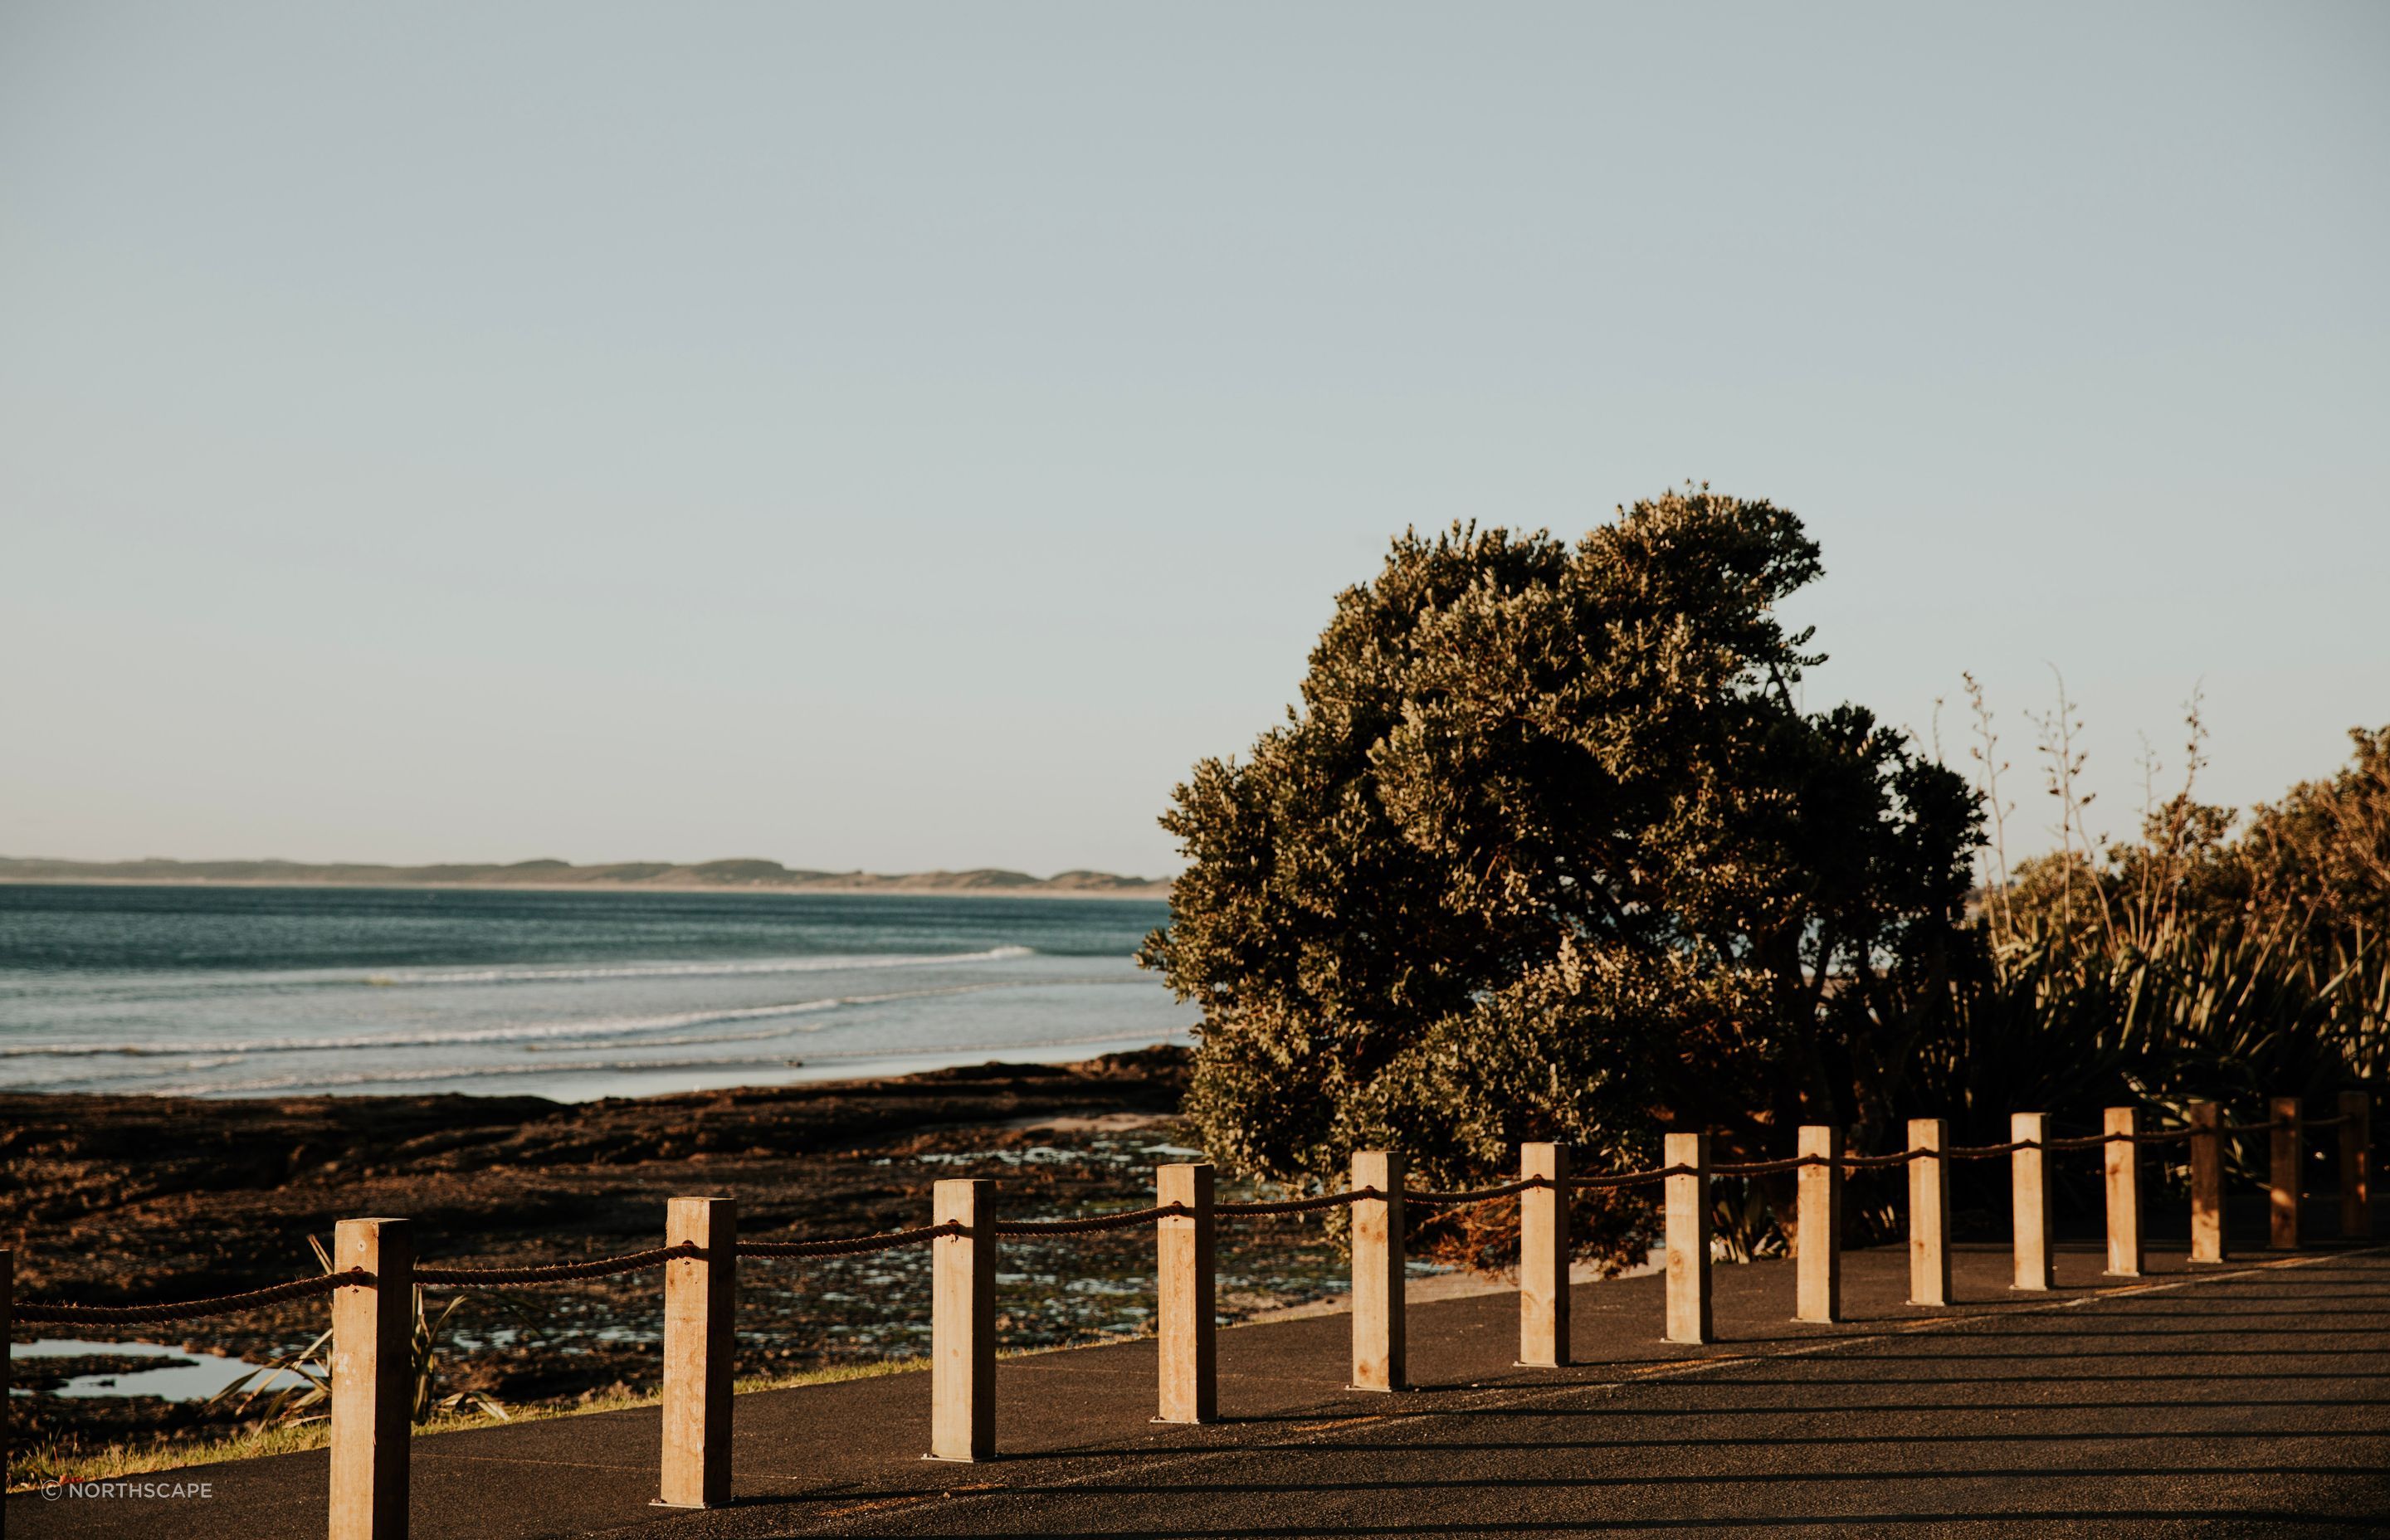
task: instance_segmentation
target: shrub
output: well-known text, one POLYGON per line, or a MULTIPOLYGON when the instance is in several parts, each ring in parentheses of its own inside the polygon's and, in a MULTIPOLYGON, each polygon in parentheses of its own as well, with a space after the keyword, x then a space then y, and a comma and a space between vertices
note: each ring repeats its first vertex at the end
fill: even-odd
POLYGON ((1201 761, 1163 820, 1187 856, 1167 923, 1140 956, 1204 1012, 1187 1109, 1216 1159, 1298 1186, 1335 1186, 1355 1148, 1406 1149, 1429 1181, 1465 1180, 1508 1165, 1521 1139, 1565 1138, 1593 1162, 1651 1158, 1663 1123, 1716 1126, 1743 1145, 1792 1122, 1884 1123, 1913 1044, 1947 1011, 1980 815, 1961 777, 1920 757, 1858 706, 1804 712, 1794 687, 1818 657, 1779 622, 1777 605, 1820 572, 1818 549, 1791 511, 1691 488, 1632 506, 1574 544, 1471 526, 1396 540, 1379 576, 1341 595, 1286 724, 1262 735, 1247 759, 1201 761))

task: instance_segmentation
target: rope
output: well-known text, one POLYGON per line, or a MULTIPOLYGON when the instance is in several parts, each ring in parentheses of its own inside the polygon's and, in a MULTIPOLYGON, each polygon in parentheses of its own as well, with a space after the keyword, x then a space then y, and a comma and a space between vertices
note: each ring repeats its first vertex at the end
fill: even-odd
POLYGON ((1700 1174, 1699 1168, 1692 1166, 1680 1165, 1642 1172, 1637 1172, 1606 1176, 1571 1178, 1570 1187, 1599 1190, 1618 1188, 1663 1179, 1669 1176, 1700 1174))
POLYGON ((1992 1158, 2024 1149, 2042 1148, 2036 1140, 2014 1140, 2004 1144, 1982 1147, 1953 1147, 1941 1152, 1951 1159, 1965 1160, 1992 1158))
POLYGON ((1747 1162, 1713 1165, 1711 1171, 1714 1175, 1745 1176, 1775 1174, 1800 1168, 1829 1163, 1825 1157, 1813 1155, 1792 1157, 1747 1162))
POLYGON ((1498 1187, 1456 1192, 1411 1191, 1405 1194, 1406 1200, 1433 1206, 1458 1207, 1515 1196, 1532 1188, 1550 1187, 1549 1177, 1536 1176, 1519 1179, 1498 1187))
POLYGON ((1304 1199, 1214 1204, 1214 1213, 1222 1214, 1269 1215, 1290 1214, 1332 1208, 1364 1199, 1377 1199, 1385 1196, 1378 1188, 1369 1187, 1304 1199))
POLYGON ((2263 1123, 2243 1124, 2226 1124, 2220 1132, 2237 1134, 2248 1134, 2270 1132, 2275 1129, 2291 1126, 2288 1120, 2271 1120, 2263 1123))
POLYGON ((16 1303, 12 1315, 19 1321, 101 1326, 161 1323, 230 1315, 286 1301, 332 1293, 341 1286, 372 1284, 375 1276, 359 1268, 347 1272, 287 1282, 240 1293, 164 1304, 123 1306, 103 1306, 27 1299, 16 1303))
POLYGON ((1001 1236, 1073 1235, 1135 1227, 1161 1218, 1190 1214, 1192 1211, 1182 1203, 1174 1203, 1112 1214, 1076 1219, 1044 1221, 998 1221, 995 1230, 1001 1236))
POLYGON ((2344 1124, 2350 1121, 2348 1115, 2344 1113, 2328 1118, 2304 1119, 2304 1126, 2308 1129, 2332 1127, 2344 1124))
POLYGON ((967 1227, 954 1221, 943 1224, 903 1230, 872 1237, 788 1241, 739 1241, 736 1247, 738 1256, 782 1258, 857 1255, 888 1251, 944 1237, 969 1234, 967 1227))
POLYGON ((1847 1155, 1842 1158, 1841 1164, 1847 1169, 1873 1169, 1905 1165, 1923 1155, 1935 1152, 1913 1149, 1888 1154, 1873 1156, 1847 1155))
POLYGON ((2187 1127, 2181 1129, 2153 1132, 2139 1132, 2132 1136, 2132 1141, 2137 1145, 2155 1145, 2189 1140, 2196 1131, 2187 1127))
POLYGON ((416 1268, 412 1278, 418 1284, 436 1287, 483 1288, 535 1287, 555 1282, 619 1275, 648 1270, 677 1258, 703 1256, 703 1247, 686 1242, 675 1245, 587 1262, 506 1268, 416 1268))

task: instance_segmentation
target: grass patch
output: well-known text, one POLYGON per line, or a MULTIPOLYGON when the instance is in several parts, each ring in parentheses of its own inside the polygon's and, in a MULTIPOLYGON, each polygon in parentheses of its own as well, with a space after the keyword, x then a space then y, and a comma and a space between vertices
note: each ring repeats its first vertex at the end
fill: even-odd
MULTIPOLYGON (((323 1448, 328 1444, 328 1422, 319 1420, 294 1426, 244 1428, 235 1431, 122 1441, 93 1445, 48 1443, 10 1449, 6 1487, 11 1492, 35 1489, 54 1482, 111 1479, 323 1448)), ((633 1392, 569 1404, 512 1408, 505 1419, 483 1414, 443 1415, 416 1426, 417 1436, 635 1409, 657 1404, 661 1392, 633 1392)), ((734 1380, 734 1392, 740 1394, 880 1377, 923 1367, 926 1360, 910 1358, 833 1366, 803 1371, 747 1376, 734 1380)))

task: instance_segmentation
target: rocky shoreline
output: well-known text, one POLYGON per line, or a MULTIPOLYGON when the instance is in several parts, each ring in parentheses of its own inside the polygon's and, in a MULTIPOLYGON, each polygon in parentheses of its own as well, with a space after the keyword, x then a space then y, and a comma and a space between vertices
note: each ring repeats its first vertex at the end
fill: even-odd
MULTIPOLYGON (((442 1096, 220 1100, 85 1096, 0 1096, 0 1149, 11 1178, 0 1191, 0 1234, 17 1251, 18 1296, 100 1303, 161 1303, 246 1289, 316 1271, 308 1241, 345 1216, 406 1215, 424 1260, 468 1266, 578 1261, 660 1245, 665 1200, 692 1192, 736 1197, 751 1239, 863 1235, 926 1223, 933 1182, 956 1174, 997 1178, 1006 1213, 1023 1217, 1072 1215, 1150 1203, 1152 1165, 1194 1155, 1174 1118, 1187 1073, 1185 1050, 1158 1048, 1069 1065, 985 1064, 896 1078, 561 1104, 531 1097, 442 1096)), ((646 1273, 546 1289, 475 1294, 455 1318, 444 1346, 445 1390, 480 1390, 515 1405, 546 1405, 651 1388, 659 1371, 657 1278, 646 1273)), ((741 1372, 781 1372, 915 1354, 927 1345, 927 1252, 914 1249, 874 1255, 741 1267, 741 1372)), ((999 1304, 1008 1346, 1046 1346, 1139 1329, 1150 1311, 1150 1234, 1132 1231, 1009 1245, 999 1304)), ((1222 1310, 1233 1317, 1312 1300, 1341 1288, 1337 1260, 1308 1218, 1240 1226, 1222 1238, 1222 1310)), ((225 1413, 146 1398, 43 1394, 17 1399, 19 1442, 74 1443, 227 1429, 225 1413)), ((324 1327, 322 1302, 303 1301, 221 1320, 119 1333, 73 1331, 259 1360, 303 1345, 324 1327)))

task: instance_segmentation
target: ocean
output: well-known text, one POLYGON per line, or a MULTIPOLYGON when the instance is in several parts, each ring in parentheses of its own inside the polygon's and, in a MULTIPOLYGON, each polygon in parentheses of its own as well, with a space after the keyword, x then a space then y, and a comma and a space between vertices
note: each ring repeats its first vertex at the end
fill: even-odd
POLYGON ((1056 1062, 1188 1038, 1196 1014, 1131 960, 1140 939, 1167 917, 1162 901, 937 895, 0 884, 0 1090, 239 1097, 449 1092, 533 1095, 564 1100, 906 1072, 990 1059, 1056 1062))

